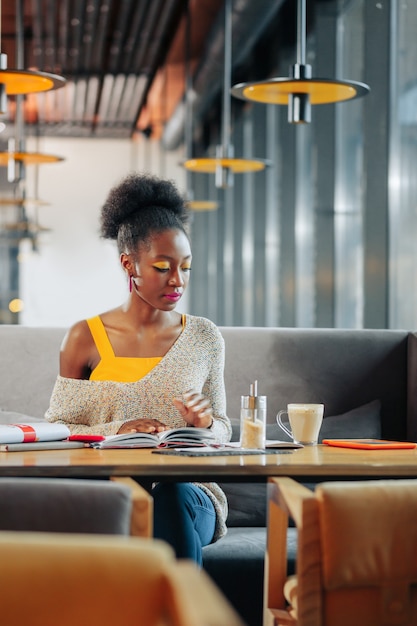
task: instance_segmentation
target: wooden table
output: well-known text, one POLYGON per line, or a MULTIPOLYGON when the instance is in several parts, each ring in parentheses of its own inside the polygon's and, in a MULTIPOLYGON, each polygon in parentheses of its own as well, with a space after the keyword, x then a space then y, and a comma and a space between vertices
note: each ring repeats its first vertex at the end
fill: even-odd
POLYGON ((131 476, 159 480, 165 479, 188 480, 244 481, 263 482, 270 476, 290 476, 300 480, 340 478, 386 478, 417 477, 417 449, 407 450, 375 450, 367 451, 336 448, 319 445, 277 454, 264 454, 254 455, 187 457, 155 454, 150 450, 112 450, 78 449, 18 452, 0 452, 0 476, 87 477, 131 476))

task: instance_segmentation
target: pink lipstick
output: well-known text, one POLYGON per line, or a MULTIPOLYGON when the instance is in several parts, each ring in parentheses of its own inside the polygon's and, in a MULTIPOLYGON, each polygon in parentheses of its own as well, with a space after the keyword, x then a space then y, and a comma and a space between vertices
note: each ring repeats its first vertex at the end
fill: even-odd
POLYGON ((172 293, 170 294, 165 294, 165 297, 170 300, 174 302, 178 301, 181 297, 182 294, 178 293, 172 293))

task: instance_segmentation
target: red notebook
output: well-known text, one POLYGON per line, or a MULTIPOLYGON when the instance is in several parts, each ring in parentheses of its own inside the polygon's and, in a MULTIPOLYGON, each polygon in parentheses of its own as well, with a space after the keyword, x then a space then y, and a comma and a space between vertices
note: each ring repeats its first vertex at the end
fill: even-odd
POLYGON ((95 435, 81 434, 79 435, 70 435, 68 438, 69 441, 73 441, 86 443, 99 442, 105 440, 105 436, 99 435, 95 435))
POLYGON ((375 449, 383 450, 390 449, 412 449, 416 448, 417 444, 412 442, 402 442, 378 439, 324 439, 322 443, 330 446, 348 448, 372 450, 375 449))

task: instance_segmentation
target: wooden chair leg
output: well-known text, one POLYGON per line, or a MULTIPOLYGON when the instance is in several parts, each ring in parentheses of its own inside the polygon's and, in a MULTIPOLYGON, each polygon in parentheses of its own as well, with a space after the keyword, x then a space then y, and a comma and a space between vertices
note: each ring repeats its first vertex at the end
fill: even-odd
POLYGON ((280 508, 273 498, 275 486, 268 483, 268 503, 267 544, 265 559, 264 596, 264 626, 275 626, 277 622, 274 613, 274 609, 280 609, 281 614, 285 614, 285 609, 286 603, 283 593, 283 589, 287 574, 287 539, 288 517, 287 512, 280 508))
MULTIPOLYGON (((284 585, 287 579, 287 540, 288 518, 292 518, 297 526, 299 543, 302 537, 312 538, 312 533, 318 533, 316 500, 314 494, 303 486, 288 478, 269 478, 268 484, 267 550, 265 560, 265 574, 264 613, 263 626, 292 626, 298 623, 288 607, 284 595, 284 585)), ((302 577, 302 584, 309 588, 313 586, 315 591, 317 584, 317 556, 315 552, 312 566, 309 570, 312 574, 313 581, 306 580, 302 577)), ((318 536, 314 535, 313 544, 318 543, 318 536)), ((318 611, 320 607, 313 607, 314 611, 318 611)), ((299 558, 297 553, 297 564, 299 558)))

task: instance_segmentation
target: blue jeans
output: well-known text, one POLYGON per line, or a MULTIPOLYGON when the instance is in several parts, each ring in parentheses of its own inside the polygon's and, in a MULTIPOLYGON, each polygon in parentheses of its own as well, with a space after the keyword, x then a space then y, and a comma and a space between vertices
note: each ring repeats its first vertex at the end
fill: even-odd
POLYGON ((178 558, 190 558, 202 566, 202 547, 209 544, 212 540, 215 531, 216 515, 213 503, 203 490, 190 483, 171 483, 166 482, 155 485, 151 492, 154 502, 154 537, 165 540, 173 547, 178 558))

